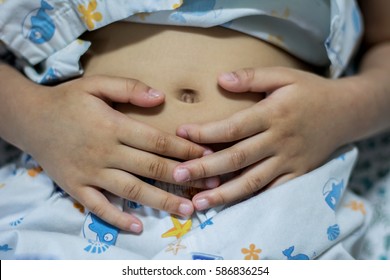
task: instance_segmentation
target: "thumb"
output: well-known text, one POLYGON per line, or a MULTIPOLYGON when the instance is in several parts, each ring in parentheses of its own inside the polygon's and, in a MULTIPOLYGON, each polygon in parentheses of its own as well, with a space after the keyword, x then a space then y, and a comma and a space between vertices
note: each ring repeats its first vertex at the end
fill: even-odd
POLYGON ((233 92, 271 92, 279 88, 290 84, 294 82, 292 70, 287 68, 281 67, 263 67, 261 68, 245 68, 241 69, 231 72, 227 73, 223 73, 218 76, 218 84, 226 90, 233 92))
POLYGON ((92 94, 108 102, 129 103, 143 107, 154 107, 164 102, 165 96, 162 92, 152 88, 139 80, 126 78, 105 76, 98 76, 88 77, 84 79, 83 89, 92 94))

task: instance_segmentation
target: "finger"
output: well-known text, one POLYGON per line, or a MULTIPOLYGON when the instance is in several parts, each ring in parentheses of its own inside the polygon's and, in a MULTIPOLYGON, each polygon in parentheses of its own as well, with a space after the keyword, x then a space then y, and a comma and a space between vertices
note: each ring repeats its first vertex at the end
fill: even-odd
POLYGON ((165 97, 164 93, 152 88, 138 80, 126 78, 105 76, 92 76, 84 78, 82 88, 88 92, 102 99, 108 99, 109 101, 121 103, 129 103, 143 107, 153 107, 162 103, 165 97))
POLYGON ((101 186, 104 186, 104 189, 120 197, 157 209, 184 217, 188 217, 193 213, 194 209, 192 204, 189 200, 167 192, 146 183, 132 175, 126 172, 114 169, 107 169, 99 175, 101 186))
POLYGON ((190 180, 196 180, 202 178, 212 177, 239 170, 262 160, 273 155, 274 151, 271 149, 266 149, 263 147, 272 147, 272 138, 265 134, 259 134, 244 140, 228 148, 198 159, 191 160, 180 164, 174 169, 173 176, 176 182, 184 182, 190 180))
POLYGON ((268 184, 267 188, 272 188, 283 184, 299 176, 298 174, 293 173, 289 173, 278 177, 268 184))
POLYGON ((181 137, 199 143, 207 144, 208 143, 226 143, 236 141, 264 131, 270 127, 270 122, 267 106, 253 106, 249 108, 235 113, 230 117, 224 120, 217 121, 203 124, 189 124, 181 125, 177 130, 176 134, 181 137))
MULTIPOLYGON (((108 159, 108 165, 105 167, 128 171, 130 173, 136 174, 144 177, 157 180, 168 183, 177 184, 173 176, 173 171, 179 162, 150 153, 134 149, 130 147, 122 145, 111 154, 108 159)), ((199 188, 213 188, 219 186, 219 181, 217 177, 216 178, 212 178, 190 181, 188 180, 180 184, 181 186, 199 188)))
POLYGON ((224 73, 219 75, 218 80, 219 85, 225 89, 232 92, 266 92, 273 91, 276 89, 293 83, 294 81, 293 74, 291 76, 292 70, 284 67, 264 67, 262 68, 245 68, 241 69, 228 73, 224 73))
POLYGON ((281 163, 276 157, 272 157, 261 162, 250 168, 241 174, 217 188, 199 193, 193 197, 193 202, 196 210, 201 211, 216 206, 233 202, 246 198, 251 195, 256 193, 264 187, 268 185, 271 181, 281 173, 280 169, 281 163))
POLYGON ((162 131, 137 121, 128 119, 127 116, 120 125, 121 129, 118 133, 119 140, 125 145, 153 153, 184 160, 192 159, 202 157, 203 155, 211 152, 211 150, 205 147, 162 131))
POLYGON ((90 211, 108 223, 120 229, 136 233, 140 233, 143 229, 142 222, 134 216, 128 213, 122 211, 109 202, 107 198, 98 190, 92 187, 85 187, 81 188, 80 187, 79 196, 81 199, 77 200, 83 205, 90 211))

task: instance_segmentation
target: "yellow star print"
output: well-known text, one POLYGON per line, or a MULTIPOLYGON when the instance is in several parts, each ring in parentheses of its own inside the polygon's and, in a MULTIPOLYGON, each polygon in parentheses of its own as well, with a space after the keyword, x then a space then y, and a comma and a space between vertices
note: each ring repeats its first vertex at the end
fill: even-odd
POLYGON ((166 252, 168 252, 173 251, 171 252, 175 255, 177 255, 178 251, 181 249, 186 249, 186 246, 179 244, 181 243, 181 239, 180 238, 177 242, 173 243, 171 243, 169 244, 167 250, 166 248, 166 252))
POLYGON ((176 237, 178 239, 185 235, 186 233, 190 231, 192 225, 192 221, 191 220, 187 220, 184 224, 181 224, 179 220, 176 218, 171 216, 172 224, 173 222, 174 227, 168 230, 168 231, 161 235, 162 238, 172 237, 176 237))
POLYGON ((144 12, 140 13, 137 13, 136 16, 140 18, 140 19, 144 21, 146 18, 146 17, 150 16, 150 13, 144 12))
POLYGON ((30 177, 35 177, 43 171, 42 167, 39 166, 34 168, 28 169, 28 171, 27 172, 30 177))
POLYGON ((182 6, 183 2, 183 0, 180 0, 180 2, 173 5, 173 9, 177 9, 182 6))
POLYGON ((73 205, 74 208, 78 209, 80 213, 84 214, 85 212, 85 207, 78 202, 74 202, 73 205))
POLYGON ((84 6, 80 4, 79 6, 78 4, 78 11, 81 13, 82 17, 82 18, 85 22, 89 30, 93 30, 95 27, 95 26, 94 22, 101 21, 103 18, 102 14, 99 12, 95 12, 96 9, 98 4, 96 0, 91 0, 89 3, 87 8, 84 6))
POLYGON ((360 212, 364 215, 366 215, 366 211, 364 203, 359 201, 354 200, 349 203, 350 204, 348 204, 344 206, 353 210, 353 211, 360 212))

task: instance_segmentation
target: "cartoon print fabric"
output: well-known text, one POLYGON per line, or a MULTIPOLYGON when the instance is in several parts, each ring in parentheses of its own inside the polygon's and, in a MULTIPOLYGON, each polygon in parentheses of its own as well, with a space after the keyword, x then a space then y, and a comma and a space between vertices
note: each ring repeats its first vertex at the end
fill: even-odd
POLYGON ((29 1, 15 0, 3 2, 0 9, 0 38, 15 55, 22 59, 27 77, 39 83, 50 84, 83 74, 79 59, 91 44, 77 39, 86 30, 94 30, 116 21, 127 21, 157 24, 194 26, 201 27, 222 26, 248 34, 271 43, 312 64, 325 67, 330 65, 329 72, 330 77, 337 77, 344 71, 358 44, 362 33, 361 17, 355 1, 329 0, 279 0, 275 1, 259 0, 243 0, 239 2, 227 0, 164 0, 152 1, 122 0, 113 2, 102 0, 57 1, 51 0, 34 0, 29 1), (37 72, 34 68, 39 63, 41 71, 37 72))
MULTIPOLYGON (((359 142, 357 145, 360 151, 360 156, 353 175, 350 182, 350 188, 360 195, 370 201, 372 206, 372 218, 368 230, 364 236, 362 242, 361 258, 366 259, 375 259, 390 260, 390 132, 385 132, 369 139, 359 142)), ((350 208, 363 213, 365 210, 360 203, 354 203, 349 205, 350 208)))
MULTIPOLYGON (((390 249, 389 215, 383 215, 383 209, 389 209, 388 181, 388 171, 383 170, 376 175, 383 176, 382 185, 374 188, 370 176, 358 178, 358 184, 367 190, 372 190, 372 196, 379 202, 372 211, 369 204, 348 190, 349 174, 356 158, 356 149, 347 148, 326 164, 311 172, 272 190, 238 204, 196 213, 187 221, 130 201, 121 201, 122 208, 140 217, 146 226, 144 232, 140 236, 121 232, 90 213, 56 186, 30 156, 24 155, 21 160, 0 168, 0 259, 28 258, 61 259, 176 259, 321 259, 344 258, 388 258, 390 249), (361 238, 370 222, 375 225, 368 233, 373 236, 380 236, 380 247, 372 243, 374 239, 361 238), (155 239, 160 241, 157 245, 149 246, 144 244, 154 244, 155 239)), ((97 0, 63 1, 43 0, 19 1, 0 1, 0 38, 15 55, 28 61, 23 70, 32 80, 47 84, 82 74, 78 59, 89 48, 90 43, 77 39, 85 30, 93 30, 117 20, 127 20, 139 22, 199 26, 220 25, 247 33, 277 45, 297 55, 302 52, 302 58, 319 64, 331 61, 330 71, 332 76, 338 76, 346 66, 359 39, 362 29, 361 19, 355 1, 324 0, 308 1, 301 0, 287 1, 240 1, 240 7, 230 6, 233 1, 213 0, 186 1, 175 0, 135 1, 116 1, 117 5, 110 5, 109 1, 97 0), (306 49, 294 49, 294 45, 306 40, 293 36, 289 37, 278 30, 257 30, 258 22, 271 19, 283 22, 282 26, 299 33, 305 30, 316 39, 309 44, 319 47, 306 49), (309 25, 302 19, 309 15, 300 14, 307 5, 314 5, 309 25), (39 63, 43 73, 37 73, 32 66, 39 63), (255 11, 253 16, 248 17, 248 10, 255 11)))
MULTIPOLYGON (((31 41, 36 44, 42 44, 50 41, 53 36, 55 32, 55 26, 54 22, 50 16, 49 16, 48 12, 54 9, 52 6, 45 1, 41 1, 41 5, 38 9, 31 12, 31 14, 27 15, 25 19, 30 21, 30 26, 28 32, 25 36, 31 41)), ((24 26, 25 24, 23 21, 22 25, 24 26)))
MULTIPOLYGON (((357 156, 357 149, 347 146, 325 164, 309 173, 259 195, 254 196, 236 205, 227 205, 205 211, 194 213, 190 219, 179 218, 162 211, 155 210, 143 205, 117 198, 109 198, 116 205, 140 218, 144 225, 144 231, 138 235, 120 231, 87 211, 67 195, 50 180, 32 158, 26 155, 17 163, 10 164, 0 169, 0 259, 7 259, 187 259, 241 259, 245 260, 268 259, 326 259, 359 257, 361 240, 372 215, 371 206, 347 189, 344 185, 348 180, 357 156)), ((176 189, 174 185, 150 181, 159 187, 176 189)))

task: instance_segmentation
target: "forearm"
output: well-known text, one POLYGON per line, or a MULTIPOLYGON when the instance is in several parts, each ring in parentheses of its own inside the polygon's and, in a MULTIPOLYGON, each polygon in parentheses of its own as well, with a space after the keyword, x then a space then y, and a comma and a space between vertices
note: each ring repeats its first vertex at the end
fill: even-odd
POLYGON ((357 75, 348 78, 340 79, 340 83, 346 87, 342 94, 346 99, 345 108, 347 115, 345 122, 350 126, 346 129, 345 142, 350 142, 362 139, 383 131, 390 129, 390 81, 389 77, 390 69, 390 42, 385 42, 376 45, 369 49, 364 55, 357 75))
POLYGON ((40 111, 38 107, 39 101, 37 97, 39 96, 39 91, 42 87, 42 86, 35 84, 11 67, 5 64, 0 64, 0 137, 18 147, 25 150, 25 144, 28 140, 28 133, 24 130, 29 126, 28 122, 32 120, 33 116, 40 111))

